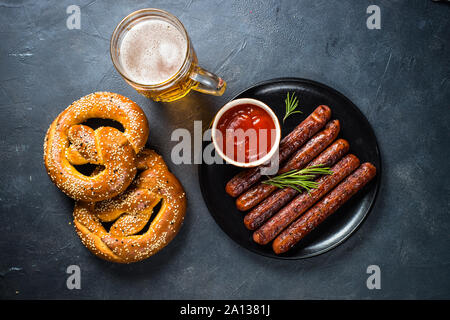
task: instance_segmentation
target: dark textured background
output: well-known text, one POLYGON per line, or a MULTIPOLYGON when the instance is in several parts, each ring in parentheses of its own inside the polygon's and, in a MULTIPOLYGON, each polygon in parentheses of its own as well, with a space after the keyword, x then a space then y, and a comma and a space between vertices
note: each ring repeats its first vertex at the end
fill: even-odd
POLYGON ((34 1, 0 1, 0 178, 0 298, 147 298, 151 299, 186 298, 363 298, 450 298, 449 176, 450 68, 450 6, 425 0, 257 1, 108 1, 104 0, 34 1), (168 140, 173 129, 183 127, 193 131, 193 120, 202 120, 207 124, 222 104, 238 92, 259 81, 286 76, 309 78, 334 87, 353 101, 369 119, 376 133, 383 158, 382 185, 374 208, 356 233, 336 249, 315 258, 297 261, 279 261, 258 256, 239 247, 220 230, 206 209, 199 189, 196 165, 170 166, 186 188, 189 201, 187 216, 181 232, 167 248, 146 262, 130 265, 116 265, 97 259, 80 242, 71 224, 73 203, 50 182, 44 169, 42 158, 42 145, 46 129, 57 114, 73 101, 93 91, 106 90, 120 93, 136 101, 146 111, 151 127, 149 143, 168 159, 174 143, 168 140), (128 13, 144 7, 156 7, 168 10, 179 17, 189 31, 202 66, 223 76, 228 81, 228 91, 220 98, 193 93, 178 102, 162 105, 141 97, 123 81, 113 67, 109 55, 109 38, 116 24, 128 13), (366 267, 371 264, 380 265, 382 273, 382 290, 366 289, 366 267), (382 30, 367 30, 366 25, 366 9, 372 3, 381 7, 382 30), (72 264, 81 266, 82 290, 66 289, 66 267, 72 264), (66 9, 71 3, 81 6, 81 30, 68 30, 66 9))

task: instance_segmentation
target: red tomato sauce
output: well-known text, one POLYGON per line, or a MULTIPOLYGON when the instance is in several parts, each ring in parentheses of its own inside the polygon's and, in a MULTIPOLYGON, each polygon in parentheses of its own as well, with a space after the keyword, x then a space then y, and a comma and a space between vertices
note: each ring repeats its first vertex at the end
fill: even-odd
POLYGON ((222 144, 221 148, 224 154, 235 161, 240 162, 249 163, 260 159, 269 153, 275 141, 275 125, 273 120, 269 113, 262 108, 258 106, 250 104, 244 104, 233 107, 225 112, 218 121, 217 128, 222 133, 222 144), (227 144, 234 147, 234 153, 227 149, 227 144), (265 129, 264 133, 261 129, 265 129))

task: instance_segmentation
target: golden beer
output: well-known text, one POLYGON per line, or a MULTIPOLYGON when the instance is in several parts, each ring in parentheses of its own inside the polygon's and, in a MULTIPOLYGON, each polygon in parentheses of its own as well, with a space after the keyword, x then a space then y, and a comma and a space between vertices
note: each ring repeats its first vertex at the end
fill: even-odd
POLYGON ((176 100, 183 97, 192 89, 209 94, 222 95, 227 87, 224 80, 198 66, 198 60, 188 35, 183 25, 176 17, 165 11, 157 9, 143 9, 132 13, 123 19, 115 29, 111 39, 110 52, 114 66, 124 79, 141 94, 156 101, 162 101, 167 102, 176 100))

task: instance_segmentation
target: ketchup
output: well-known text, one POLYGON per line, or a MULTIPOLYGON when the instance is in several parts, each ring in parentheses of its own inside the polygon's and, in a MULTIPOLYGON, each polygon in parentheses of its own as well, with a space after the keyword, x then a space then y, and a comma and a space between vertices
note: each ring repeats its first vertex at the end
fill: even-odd
POLYGON ((221 148, 224 154, 235 161, 240 162, 249 163, 260 159, 269 153, 275 141, 275 125, 273 120, 269 113, 262 108, 258 106, 250 104, 241 104, 230 109, 225 112, 218 121, 217 128, 222 133, 222 144, 221 148), (234 152, 227 151, 227 144, 234 147, 234 152), (266 138, 266 141, 261 140, 266 138))

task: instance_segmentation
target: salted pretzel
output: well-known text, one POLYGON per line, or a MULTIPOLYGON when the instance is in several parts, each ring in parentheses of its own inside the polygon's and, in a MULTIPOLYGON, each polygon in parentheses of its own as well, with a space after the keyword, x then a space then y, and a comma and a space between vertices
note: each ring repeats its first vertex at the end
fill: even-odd
POLYGON ((136 163, 136 155, 142 150, 146 143, 149 131, 147 118, 141 108, 131 100, 116 93, 104 92, 96 92, 88 95, 74 102, 55 119, 48 130, 44 145, 44 159, 48 174, 53 182, 65 193, 76 200, 91 201, 99 201, 111 198, 123 192, 133 180, 137 172, 136 163), (100 127, 95 130, 81 123, 91 118, 99 118, 115 120, 123 125, 124 133, 112 127, 100 127), (74 166, 90 163, 105 167, 97 175, 87 176, 79 172, 74 166))
POLYGON ((99 257, 109 261, 120 263, 132 263, 148 258, 166 246, 176 235, 182 224, 186 209, 186 198, 184 190, 178 180, 168 169, 161 156, 149 149, 145 149, 138 155, 137 164, 139 170, 144 170, 136 178, 129 188, 123 193, 114 198, 98 202, 89 202, 77 201, 74 210, 74 222, 76 230, 84 245, 93 253, 99 257), (162 200, 160 209, 148 228, 144 233, 139 234, 147 224, 152 216, 153 208, 162 200), (108 231, 102 223, 113 222, 108 231))

